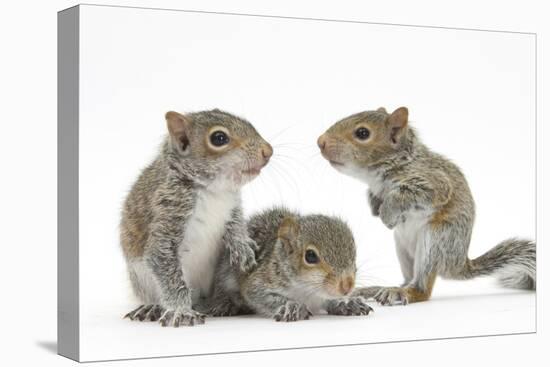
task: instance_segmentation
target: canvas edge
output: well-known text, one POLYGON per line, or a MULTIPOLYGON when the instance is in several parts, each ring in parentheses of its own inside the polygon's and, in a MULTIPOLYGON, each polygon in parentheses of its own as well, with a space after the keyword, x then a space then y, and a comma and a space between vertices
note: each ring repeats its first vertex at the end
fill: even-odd
POLYGON ((59 355, 78 361, 80 357, 79 348, 79 253, 78 176, 79 87, 79 20, 80 7, 76 6, 59 12, 57 18, 58 31, 57 36, 58 46, 57 77, 58 89, 57 93, 58 129, 58 155, 57 160, 58 166, 57 183, 58 195, 58 252, 57 257, 58 285, 57 346, 59 355))

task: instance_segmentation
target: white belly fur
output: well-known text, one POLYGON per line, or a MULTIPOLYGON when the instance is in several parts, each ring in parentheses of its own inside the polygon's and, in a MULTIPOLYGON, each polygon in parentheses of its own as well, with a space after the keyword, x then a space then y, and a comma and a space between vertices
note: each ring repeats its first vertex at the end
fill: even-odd
POLYGON ((195 296, 198 290, 202 296, 210 295, 216 265, 221 254, 221 240, 225 230, 225 224, 230 219, 232 211, 238 203, 238 193, 229 191, 222 191, 203 189, 198 194, 194 212, 186 224, 184 238, 179 250, 180 262, 186 283, 193 291, 195 296))
MULTIPOLYGON (((403 249, 408 253, 410 257, 414 258, 417 243, 424 232, 426 224, 432 214, 432 210, 422 209, 409 210, 406 214, 406 220, 404 223, 400 223, 395 227, 394 236, 397 246, 403 249)), ((391 190, 392 186, 391 182, 384 181, 380 173, 376 171, 363 170, 359 170, 362 180, 367 183, 372 193, 383 198, 386 191, 391 190)))
POLYGON ((416 251, 417 244, 421 238, 420 238, 424 233, 427 223, 431 215, 431 212, 426 210, 419 210, 415 211, 411 211, 407 212, 405 222, 399 224, 395 227, 394 236, 396 243, 396 245, 404 250, 413 258, 416 251))

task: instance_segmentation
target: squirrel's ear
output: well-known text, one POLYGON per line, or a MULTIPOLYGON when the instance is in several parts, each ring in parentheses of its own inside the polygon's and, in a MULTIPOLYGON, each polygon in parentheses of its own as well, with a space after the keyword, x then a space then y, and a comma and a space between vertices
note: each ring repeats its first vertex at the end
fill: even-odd
POLYGON ((285 246, 290 250, 292 250, 292 243, 297 236, 299 231, 299 225, 293 217, 286 217, 282 222, 279 227, 278 232, 278 237, 285 246))
POLYGON ((380 107, 375 111, 380 112, 387 113, 387 111, 384 107, 380 107))
POLYGON ((397 143, 399 137, 400 137, 407 126, 408 122, 408 109, 405 107, 399 107, 389 115, 388 120, 391 130, 391 139, 394 144, 397 143))
POLYGON ((181 114, 173 111, 168 111, 165 115, 168 130, 172 138, 178 143, 182 150, 185 150, 189 144, 189 140, 187 134, 189 127, 190 123, 188 118, 181 114))

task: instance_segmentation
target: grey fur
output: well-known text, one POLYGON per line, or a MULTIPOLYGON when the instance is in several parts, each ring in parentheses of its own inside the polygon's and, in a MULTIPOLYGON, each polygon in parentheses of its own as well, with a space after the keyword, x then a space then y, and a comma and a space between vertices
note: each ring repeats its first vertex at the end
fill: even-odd
POLYGON ((248 271, 256 265, 254 251, 257 245, 248 237, 240 206, 240 187, 253 178, 247 171, 253 169, 257 172, 266 164, 272 152, 271 148, 248 121, 219 110, 213 110, 182 115, 172 112, 166 114, 170 133, 163 143, 160 152, 153 162, 145 168, 133 186, 124 203, 120 228, 121 245, 128 264, 129 277, 135 294, 145 305, 127 314, 129 319, 160 321, 161 325, 192 325, 204 323, 204 316, 193 309, 198 297, 208 297, 209 291, 190 288, 182 267, 182 253, 192 257, 205 243, 186 243, 184 249, 182 244, 187 235, 194 232, 191 226, 202 225, 216 233, 217 228, 208 228, 210 219, 218 215, 215 208, 205 208, 213 212, 198 214, 197 209, 198 202, 206 196, 231 208, 228 213, 229 218, 220 223, 220 236, 211 240, 216 244, 212 252, 211 268, 201 269, 206 274, 213 274, 217 258, 224 248, 229 255, 228 264, 239 271, 248 271), (221 127, 229 132, 231 140, 226 150, 218 152, 208 145, 209 130, 221 127), (177 119, 176 134, 173 125, 171 131, 171 119, 177 119))
POLYGON ((228 251, 221 260, 216 274, 214 294, 205 307, 208 313, 215 316, 227 316, 251 313, 258 313, 278 321, 295 321, 308 319, 314 313, 322 309, 333 315, 366 315, 372 310, 361 296, 347 297, 338 291, 340 282, 346 281, 352 287, 356 270, 355 263, 355 246, 352 233, 344 222, 336 218, 319 215, 302 216, 285 208, 274 208, 255 215, 248 222, 249 235, 258 245, 256 257, 259 266, 247 274, 237 272, 228 265, 228 251), (304 252, 314 246, 322 260, 323 266, 328 265, 332 270, 328 273, 321 270, 321 265, 315 266, 307 265, 304 260, 304 252), (288 236, 281 236, 281 228, 290 220, 293 229, 288 236))
POLYGON ((368 201, 372 214, 379 217, 389 229, 394 229, 397 254, 405 281, 402 287, 370 287, 357 290, 356 294, 374 298, 384 304, 406 303, 426 300, 430 297, 435 275, 453 279, 469 279, 477 276, 496 275, 504 286, 531 289, 535 289, 535 243, 529 240, 511 239, 504 241, 481 257, 471 260, 467 257, 475 216, 475 205, 467 181, 459 168, 445 157, 432 151, 421 142, 414 129, 408 126, 408 111, 403 107, 389 114, 382 110, 362 112, 348 117, 336 123, 320 137, 318 142, 324 157, 340 172, 359 179, 369 185, 368 201), (369 139, 361 140, 353 134, 361 126, 370 129, 369 139))

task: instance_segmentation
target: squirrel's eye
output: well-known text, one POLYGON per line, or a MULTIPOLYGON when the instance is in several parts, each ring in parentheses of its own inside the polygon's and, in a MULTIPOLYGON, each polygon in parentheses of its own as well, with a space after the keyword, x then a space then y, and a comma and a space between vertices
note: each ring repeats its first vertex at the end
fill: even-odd
POLYGON ((370 131, 367 128, 363 127, 359 127, 359 128, 355 130, 355 136, 360 140, 366 140, 368 139, 370 135, 370 131))
POLYGON ((304 257, 306 263, 311 264, 316 264, 320 262, 319 258, 317 254, 314 250, 309 249, 307 250, 306 251, 304 257))
POLYGON ((216 147, 220 147, 229 143, 229 139, 230 140, 228 136, 225 132, 219 130, 214 132, 210 135, 210 141, 212 145, 216 147))

